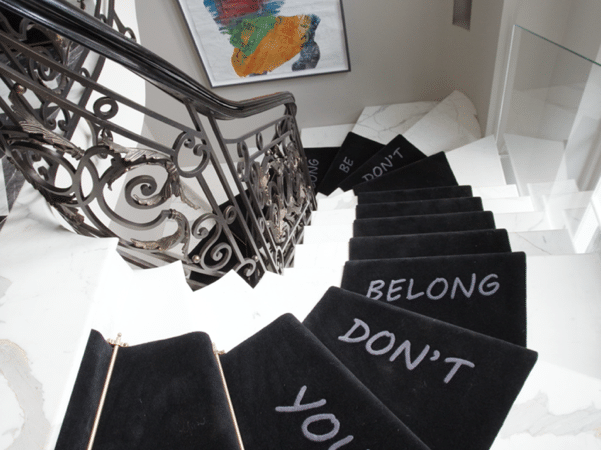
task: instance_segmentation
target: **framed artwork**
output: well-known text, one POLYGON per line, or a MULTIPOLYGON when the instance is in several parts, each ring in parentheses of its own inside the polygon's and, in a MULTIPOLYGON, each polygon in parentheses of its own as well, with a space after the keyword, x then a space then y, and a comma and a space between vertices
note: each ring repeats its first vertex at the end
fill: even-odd
POLYGON ((181 9, 212 87, 216 87, 286 78, 350 71, 350 65, 342 5, 342 0, 178 0, 181 9))

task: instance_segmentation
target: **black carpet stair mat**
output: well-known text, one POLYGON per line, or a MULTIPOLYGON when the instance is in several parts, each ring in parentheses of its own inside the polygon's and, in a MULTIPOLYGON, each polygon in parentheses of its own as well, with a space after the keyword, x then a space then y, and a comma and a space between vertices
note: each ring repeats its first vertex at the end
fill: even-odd
POLYGON ((353 222, 353 237, 370 236, 380 236, 410 234, 439 232, 448 231, 460 231, 490 229, 496 228, 492 212, 488 211, 479 211, 475 212, 469 212, 391 217, 367 219, 358 219, 353 222))
POLYGON ((474 212, 483 210, 482 198, 478 197, 465 197, 461 198, 441 199, 414 201, 365 204, 360 204, 355 207, 355 215, 357 219, 389 217, 452 213, 461 212, 474 212))
MULTIPOLYGON (((490 448, 514 401, 536 361, 537 354, 531 350, 377 301, 337 288, 330 288, 319 303, 303 322, 365 386, 369 389, 420 438, 433 450, 455 450, 459 449, 482 450, 490 448)), ((392 448, 403 448, 398 444, 392 448)))
POLYGON ((318 191, 322 181, 327 171, 331 165, 336 155, 340 149, 340 147, 317 147, 309 148, 305 147, 304 149, 307 160, 307 163, 309 175, 316 192, 318 191))
POLYGON ((456 186, 458 184, 444 152, 438 153, 396 170, 388 173, 371 181, 359 184, 353 187, 354 193, 388 190, 410 189, 440 186, 456 186))
POLYGON ((483 230, 418 234, 412 234, 393 236, 359 237, 351 238, 349 242, 349 260, 405 258, 428 256, 436 256, 512 252, 506 229, 483 230))
POLYGON ((318 192, 328 195, 334 191, 340 183, 380 150, 384 147, 384 145, 354 133, 350 132, 346 137, 328 169, 320 184, 318 192))
POLYGON ((352 189, 355 185, 372 180, 392 171, 396 170, 425 158, 427 156, 419 150, 401 135, 398 135, 338 185, 339 188, 345 191, 352 189))
POLYGON ((356 193, 358 204, 412 201, 464 197, 469 197, 473 196, 473 192, 471 186, 463 186, 452 186, 408 189, 362 192, 356 193))
POLYGON ((286 314, 234 348, 222 357, 222 365, 244 444, 246 450, 273 450, 319 448, 396 449, 425 450, 429 449, 308 330, 290 314, 286 314))
POLYGON ((377 260, 349 261, 345 264, 341 285, 343 289, 360 294, 372 299, 437 319, 518 345, 526 346, 526 254, 521 252, 509 253, 425 257, 377 260))
MULTIPOLYGON (((118 349, 94 443, 93 449, 146 450, 181 449, 239 450, 235 429, 222 379, 210 338, 205 333, 195 332, 172 338, 118 349)), ((56 445, 56 450, 79 450, 87 448, 114 349, 97 331, 92 330, 84 354, 56 445)))

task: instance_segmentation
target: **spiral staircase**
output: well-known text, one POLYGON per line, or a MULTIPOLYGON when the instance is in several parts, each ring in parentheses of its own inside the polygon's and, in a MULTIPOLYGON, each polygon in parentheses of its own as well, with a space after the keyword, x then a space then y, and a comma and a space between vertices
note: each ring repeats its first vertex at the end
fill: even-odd
MULTIPOLYGON (((170 67, 153 65, 147 72, 149 81, 180 100, 190 112, 197 129, 182 126, 112 94, 119 103, 169 125, 202 146, 187 145, 181 135, 168 145, 149 141, 140 121, 136 133, 109 126, 110 100, 92 108, 104 123, 91 127, 96 134, 92 154, 76 156, 91 173, 118 167, 75 195, 84 211, 78 212, 60 189, 44 191, 38 163, 45 158, 24 157, 26 184, 3 158, 5 186, 11 209, 0 233, 0 325, 1 375, 0 403, 7 416, 0 425, 0 448, 53 448, 91 327, 108 336, 122 332, 131 345, 199 330, 206 331, 220 348, 228 351, 287 312, 303 321, 330 286, 341 286, 360 195, 352 189, 313 196, 303 150, 342 148, 350 132, 383 146, 401 134, 428 158, 443 152, 458 186, 468 186, 473 196, 481 198, 483 210, 492 212, 495 228, 507 230, 511 252, 525 252, 527 264, 527 346, 539 352, 539 359, 494 442, 492 449, 601 448, 601 360, 597 356, 601 338, 598 328, 600 321, 601 264, 594 234, 586 224, 596 212, 591 204, 597 190, 580 191, 572 179, 556 183, 530 177, 518 160, 524 154, 535 155, 540 142, 514 136, 505 137, 507 153, 501 154, 494 136, 482 136, 472 102, 457 90, 441 101, 366 107, 356 124, 297 130, 292 97, 282 94, 245 104, 223 104, 186 78, 172 84, 180 74, 170 67), (185 212, 160 215, 160 221, 146 215, 136 228, 144 233, 157 224, 160 231, 134 238, 123 231, 130 222, 119 214, 108 214, 110 226, 81 218, 98 182, 110 180, 133 198, 128 204, 142 211, 148 204, 185 212), (270 129, 251 130, 242 140, 220 135, 218 119, 262 113, 276 107, 284 111, 270 129), (171 183, 169 196, 158 182, 130 174, 148 162, 169 172, 171 168, 157 153, 190 150, 186 157, 198 165, 176 167, 181 177, 171 183), (209 128, 226 160, 204 157, 209 128), (140 155, 118 142, 117 134, 157 151, 140 155), (283 192, 295 192, 294 197, 274 206, 283 192), (223 193, 206 195, 206 187, 223 187, 223 193), (190 188, 183 178, 197 179, 201 188, 190 188), (217 113, 209 112, 207 129, 204 113, 217 105, 217 113), (273 191, 255 188, 263 180, 273 191), (274 163, 252 165, 260 152, 259 160, 274 163), (228 156, 237 151, 241 164, 228 156), (202 214, 212 214, 210 227, 202 214), (186 95, 203 99, 193 104, 186 95), (209 169, 201 177, 197 172, 200 167, 209 169), (276 179, 284 171, 283 182, 276 179)), ((16 82, 7 96, 13 103, 14 121, 22 126, 2 135, 14 162, 27 110, 16 82)), ((71 39, 85 38, 85 30, 59 24, 71 39)), ((45 134, 43 144, 69 150, 55 135, 45 134)), ((112 18, 118 33, 134 33, 112 18)), ((144 54, 128 68, 139 73, 144 54)), ((429 185, 418 183, 403 189, 424 189, 429 185)), ((28 10, 31 2, 13 2, 28 10)), ((102 44, 110 48, 111 33, 102 44)), ((85 119, 84 106, 75 112, 85 119)), ((6 69, 2 76, 18 76, 6 69)), ((84 138, 71 133, 71 141, 84 138)), ((78 168, 71 174, 82 179, 78 168)))

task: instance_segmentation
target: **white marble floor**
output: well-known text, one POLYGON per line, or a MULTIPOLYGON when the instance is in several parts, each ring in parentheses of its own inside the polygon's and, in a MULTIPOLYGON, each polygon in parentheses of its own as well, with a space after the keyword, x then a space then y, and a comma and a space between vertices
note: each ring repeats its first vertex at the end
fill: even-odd
MULTIPOLYGON (((285 312, 292 312, 301 321, 330 285, 340 285, 343 264, 348 258, 348 244, 334 241, 341 236, 340 225, 306 228, 306 244, 298 246, 295 267, 286 270, 283 276, 268 273, 254 290, 233 272, 210 286, 194 293, 185 284, 181 263, 147 271, 134 271, 116 255, 116 241, 84 238, 63 230, 37 193, 30 188, 24 189, 0 237, 0 368, 0 450, 24 448, 53 448, 89 330, 95 326, 108 337, 121 330, 126 340, 134 344, 197 330, 207 331, 219 347, 228 350, 285 312)), ((600 292, 601 266, 598 255, 572 255, 568 230, 550 230, 543 211, 497 213, 497 226, 509 225, 513 249, 528 249, 528 321, 529 345, 540 353, 539 361, 525 384, 493 446, 493 450, 518 450, 601 449, 601 360, 598 356, 601 316, 600 292)), ((449 147, 462 140, 465 156, 480 147, 471 109, 458 95, 451 105, 431 104, 406 108, 413 111, 400 126, 415 122, 408 131, 433 147, 449 147), (417 130, 428 120, 438 120, 443 128, 454 114, 455 126, 449 142, 436 141, 440 136, 419 136, 417 130)), ((519 196, 515 185, 495 184, 478 173, 482 185, 475 184, 473 191, 497 206, 519 196)), ((341 126, 330 136, 326 129, 302 134, 314 146, 338 145, 352 126, 341 126)), ((340 215, 357 204, 351 191, 319 201, 319 211, 336 210, 340 215)), ((391 107, 366 113, 365 124, 379 121, 391 107)), ((519 198, 513 204, 528 203, 519 198)), ((498 167, 488 168, 498 174, 498 167)))

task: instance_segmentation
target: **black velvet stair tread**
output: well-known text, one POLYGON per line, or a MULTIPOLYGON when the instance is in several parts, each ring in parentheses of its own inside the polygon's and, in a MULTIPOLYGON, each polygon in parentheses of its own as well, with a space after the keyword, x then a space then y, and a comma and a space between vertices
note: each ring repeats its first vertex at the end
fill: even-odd
POLYGON ((400 235, 394 236, 357 237, 349 240, 349 260, 404 258, 427 256, 434 256, 512 252, 506 229, 492 229, 483 230, 400 235))
POLYGON ((323 448, 397 449, 427 450, 426 446, 333 356, 331 352, 291 315, 286 314, 242 343, 222 357, 223 369, 246 450, 267 450, 323 448))
POLYGON ((421 188, 441 186, 456 186, 458 184, 444 152, 440 152, 382 176, 371 181, 359 184, 353 187, 355 194, 362 192, 421 188))
POLYGON ((384 147, 338 185, 339 188, 346 191, 358 184, 374 179, 392 171, 403 167, 427 157, 419 150, 400 134, 384 147))
POLYGON ((392 190, 384 191, 362 192, 356 193, 358 204, 364 204, 409 201, 426 200, 463 197, 471 197, 473 194, 471 186, 448 186, 444 187, 438 187, 392 190))
POLYGON ((454 450, 459 449, 482 450, 489 449, 513 403, 536 361, 537 354, 531 350, 389 305, 337 288, 330 288, 303 323, 379 398, 433 450, 454 450))
POLYGON ((349 132, 345 139, 322 180, 318 192, 328 195, 334 191, 341 182, 385 146, 384 145, 354 133, 349 132))
POLYGON ((509 253, 424 257, 380 260, 348 261, 345 265, 341 284, 342 288, 391 305, 431 317, 521 346, 526 346, 526 253, 509 253))
POLYGON ((307 160, 309 175, 312 183, 316 191, 318 190, 323 179, 328 169, 331 165, 336 155, 340 149, 340 147, 319 147, 309 148, 305 147, 304 149, 307 160))
POLYGON ((441 232, 446 231, 463 231, 472 230, 491 229, 495 228, 494 218, 492 212, 488 211, 480 211, 476 212, 469 212, 393 217, 366 219, 358 219, 353 222, 353 237, 370 236, 380 236, 425 233, 441 232))
MULTIPOLYGON (((210 339, 205 333, 198 332, 160 341, 119 349, 93 447, 100 449, 144 449, 148 450, 172 448, 183 449, 239 449, 235 431, 221 377, 210 339)), ((97 331, 92 331, 84 355, 56 446, 57 450, 81 450, 87 447, 88 441, 111 357, 112 348, 97 331)))
POLYGON ((357 205, 355 211, 357 219, 418 215, 439 214, 450 213, 483 211, 482 199, 479 197, 465 197, 463 198, 440 199, 430 200, 365 204, 357 205))

